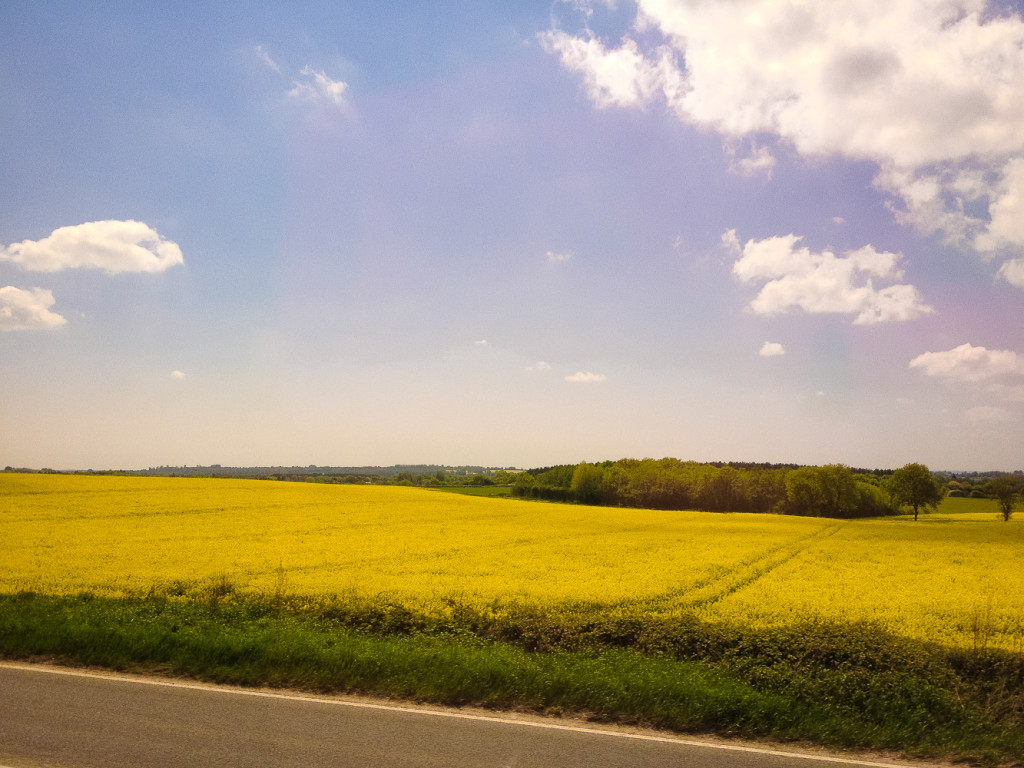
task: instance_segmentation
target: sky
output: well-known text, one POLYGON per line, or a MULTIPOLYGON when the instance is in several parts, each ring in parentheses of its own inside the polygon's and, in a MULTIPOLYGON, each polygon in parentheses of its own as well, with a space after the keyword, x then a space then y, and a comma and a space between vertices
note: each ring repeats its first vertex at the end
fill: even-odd
POLYGON ((0 466, 96 470, 171 465, 380 465, 423 463, 527 467, 633 457, 897 467, 913 461, 948 470, 1015 470, 1024 461, 1024 0, 860 0, 843 4, 781 0, 523 0, 519 2, 3 3, 0 7, 0 466))

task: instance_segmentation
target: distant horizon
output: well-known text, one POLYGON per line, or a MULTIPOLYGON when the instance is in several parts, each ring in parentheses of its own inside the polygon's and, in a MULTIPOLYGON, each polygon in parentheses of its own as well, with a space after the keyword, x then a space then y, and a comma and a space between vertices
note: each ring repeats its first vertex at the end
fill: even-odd
MULTIPOLYGON (((159 470, 203 470, 207 469, 242 470, 282 469, 287 470, 340 470, 416 468, 465 469, 482 469, 492 471, 524 471, 548 467, 577 465, 584 462, 568 461, 525 466, 470 463, 453 464, 430 462, 375 464, 161 464, 142 467, 130 467, 80 468, 45 466, 37 467, 6 465, 2 471, 17 471, 22 469, 34 472, 50 471, 60 473, 94 473, 125 472, 136 473, 159 470)), ((714 464, 768 466, 822 466, 826 464, 843 464, 856 471, 873 472, 878 471, 889 472, 897 470, 901 466, 859 466, 841 462, 822 462, 809 464, 797 462, 771 461, 721 460, 700 461, 683 457, 621 457, 589 460, 585 463, 599 464, 608 461, 616 461, 626 459, 659 459, 669 458, 706 465, 714 464)), ((1010 469, 985 468, 979 469, 929 467, 930 471, 937 474, 1024 474, 1024 468, 1010 469)))

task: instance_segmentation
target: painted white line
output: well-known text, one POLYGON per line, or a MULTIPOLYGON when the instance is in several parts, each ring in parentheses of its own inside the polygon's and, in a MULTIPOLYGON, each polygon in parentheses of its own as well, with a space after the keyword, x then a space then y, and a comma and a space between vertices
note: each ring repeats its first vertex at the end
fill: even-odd
POLYGON ((468 720, 637 740, 784 757, 814 761, 879 768, 907 768, 913 764, 870 761, 839 757, 824 756, 745 746, 633 733, 559 724, 424 708, 294 694, 247 690, 238 688, 133 676, 124 676, 40 665, 0 662, 0 669, 4 668, 60 675, 101 679, 116 682, 188 689, 223 694, 238 695, 405 713, 418 715, 468 720))

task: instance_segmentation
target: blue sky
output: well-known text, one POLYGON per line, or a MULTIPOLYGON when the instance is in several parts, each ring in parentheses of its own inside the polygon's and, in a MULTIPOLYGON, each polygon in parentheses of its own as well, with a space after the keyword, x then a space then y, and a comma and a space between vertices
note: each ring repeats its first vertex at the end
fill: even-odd
POLYGON ((893 466, 919 460, 937 469, 1019 469, 1024 435, 1024 11, 1020 2, 934 0, 840 3, 556 0, 512 3, 6 3, 0 18, 0 465, 98 469, 190 464, 261 465, 439 463, 532 466, 631 456, 893 466))

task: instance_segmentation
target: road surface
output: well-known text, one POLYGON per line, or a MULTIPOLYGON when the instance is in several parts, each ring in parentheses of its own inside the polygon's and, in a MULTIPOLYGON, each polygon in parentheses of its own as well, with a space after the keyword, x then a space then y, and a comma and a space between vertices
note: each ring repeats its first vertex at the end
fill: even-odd
POLYGON ((507 768, 678 768, 682 766, 697 768, 838 768, 843 765, 896 765, 883 760, 858 760, 805 754, 791 755, 776 750, 674 738, 653 732, 593 727, 582 722, 394 704, 346 697, 318 696, 176 682, 164 679, 77 671, 44 665, 0 663, 0 768, 93 768, 206 766, 448 768, 492 766, 507 768))

